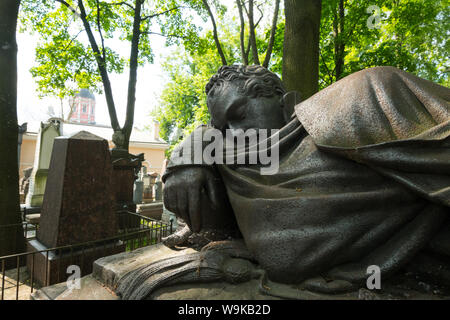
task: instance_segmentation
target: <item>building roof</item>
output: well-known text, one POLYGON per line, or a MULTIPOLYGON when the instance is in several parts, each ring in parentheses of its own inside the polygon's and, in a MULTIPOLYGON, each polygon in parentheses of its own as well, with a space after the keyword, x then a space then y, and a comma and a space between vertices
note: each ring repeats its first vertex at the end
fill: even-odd
POLYGON ((89 98, 95 100, 95 98, 94 94, 87 89, 84 88, 82 89, 76 94, 74 95, 77 97, 89 98))
MULTIPOLYGON (((112 127, 106 125, 96 124, 84 124, 68 122, 64 122, 61 127, 62 129, 61 135, 66 136, 70 136, 78 132, 82 131, 86 131, 93 134, 105 139, 111 142, 113 131, 112 127)), ((130 144, 132 144, 145 147, 146 145, 149 146, 161 147, 165 149, 169 146, 162 138, 156 139, 153 137, 151 132, 134 127, 130 139, 130 144)), ((28 125, 28 129, 25 135, 31 136, 36 135, 39 131, 40 122, 29 122, 28 125)))

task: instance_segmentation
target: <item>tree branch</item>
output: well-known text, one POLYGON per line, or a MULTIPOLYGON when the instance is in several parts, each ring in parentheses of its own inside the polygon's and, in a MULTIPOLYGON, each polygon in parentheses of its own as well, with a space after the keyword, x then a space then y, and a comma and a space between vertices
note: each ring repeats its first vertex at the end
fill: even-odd
POLYGON ((84 29, 82 29, 72 38, 71 39, 67 45, 65 46, 63 51, 66 51, 73 42, 78 36, 80 33, 84 31, 84 29))
POLYGON ((246 56, 246 50, 244 41, 245 31, 245 23, 243 15, 242 5, 241 0, 236 0, 237 7, 238 7, 240 22, 240 44, 242 60, 244 65, 248 65, 248 56, 246 56))
POLYGON ((96 0, 97 12, 97 25, 101 40, 102 46, 102 55, 104 62, 106 59, 106 55, 104 43, 104 39, 102 34, 100 20, 100 7, 99 0, 96 0))
POLYGON ((77 12, 75 8, 73 8, 70 4, 63 0, 54 0, 64 5, 70 10, 77 16, 80 17, 80 13, 77 12))
POLYGON ((129 139, 132 130, 134 119, 135 101, 136 91, 137 73, 138 63, 139 43, 141 32, 140 33, 141 19, 141 11, 143 0, 136 0, 136 4, 133 25, 133 33, 131 42, 130 61, 130 69, 128 87, 127 107, 125 123, 122 131, 126 137, 125 143, 127 145, 119 146, 128 149, 129 139))
POLYGON ((274 43, 275 39, 275 36, 277 28, 277 24, 279 8, 280 0, 276 0, 275 6, 271 32, 267 50, 263 65, 267 69, 270 61, 274 43))
POLYGON ((249 35, 252 53, 253 59, 253 63, 257 65, 261 65, 259 60, 257 47, 254 21, 253 10, 253 5, 254 1, 253 0, 249 0, 248 18, 249 22, 249 35))
POLYGON ((248 37, 247 44, 246 53, 245 51, 246 59, 248 61, 250 51, 251 47, 251 39, 252 38, 248 37))
POLYGON ((114 3, 105 3, 108 5, 125 5, 132 9, 134 12, 135 8, 133 6, 128 3, 124 1, 120 2, 114 3))
POLYGON ((260 5, 256 5, 257 8, 261 15, 260 16, 258 20, 255 24, 254 26, 255 28, 256 29, 262 19, 264 15, 263 12, 260 7, 262 5, 258 4, 260 5))
POLYGON ((141 19, 141 21, 144 21, 148 19, 151 19, 158 16, 163 15, 169 12, 180 9, 181 8, 187 8, 184 6, 179 6, 175 7, 171 9, 166 10, 162 12, 147 16, 141 19))
POLYGON ((166 34, 166 35, 161 33, 149 31, 144 31, 140 33, 143 34, 153 35, 151 34, 158 35, 164 37, 170 37, 182 39, 187 39, 189 38, 180 35, 174 34, 166 34))
POLYGON ((97 44, 91 28, 89 22, 87 21, 87 17, 84 5, 82 0, 78 0, 78 5, 80 9, 80 17, 83 23, 85 29, 88 36, 89 41, 98 65, 99 71, 102 78, 105 94, 106 99, 112 127, 115 131, 120 131, 120 126, 118 122, 112 92, 112 90, 107 71, 105 61, 102 57, 97 44))
POLYGON ((218 36, 216 23, 212 12, 207 0, 203 0, 203 3, 207 10, 212 22, 213 28, 213 34, 215 43, 219 54, 221 58, 222 62, 223 65, 227 65, 227 61, 223 52, 222 49, 218 36))
POLYGON ((332 79, 333 75, 334 74, 330 73, 330 71, 326 63, 326 61, 323 56, 321 50, 319 50, 320 56, 322 60, 323 64, 324 65, 328 75, 332 82, 332 79))

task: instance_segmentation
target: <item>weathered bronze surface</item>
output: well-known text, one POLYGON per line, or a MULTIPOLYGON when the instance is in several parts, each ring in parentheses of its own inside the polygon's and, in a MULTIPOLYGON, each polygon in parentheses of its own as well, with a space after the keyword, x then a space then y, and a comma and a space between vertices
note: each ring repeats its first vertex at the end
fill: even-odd
POLYGON ((115 236, 118 228, 114 206, 114 195, 112 187, 112 165, 107 141, 90 133, 82 131, 70 137, 59 137, 55 139, 41 215, 40 226, 37 236, 38 240, 49 248, 66 245, 102 239, 115 236))
MULTIPOLYGON (((224 228, 223 221, 236 221, 246 246, 259 265, 266 271, 270 280, 286 283, 305 283, 308 290, 330 293, 353 289, 364 284, 367 278, 367 268, 371 265, 379 266, 383 281, 422 259, 425 253, 435 255, 436 269, 427 275, 449 285, 450 236, 448 232, 450 207, 450 89, 438 85, 392 67, 376 67, 352 74, 293 107, 281 84, 277 76, 258 66, 223 66, 206 87, 212 125, 221 130, 258 128, 265 129, 280 128, 280 161, 278 173, 271 175, 260 175, 261 165, 182 164, 174 158, 180 157, 183 144, 173 151, 173 157, 163 178, 165 183, 164 202, 166 207, 184 219, 194 232, 224 228), (222 210, 230 205, 232 210, 222 210)), ((202 126, 200 136, 212 128, 202 126)), ((236 152, 250 153, 248 148, 236 152)), ((233 222, 227 226, 232 234, 233 222)))

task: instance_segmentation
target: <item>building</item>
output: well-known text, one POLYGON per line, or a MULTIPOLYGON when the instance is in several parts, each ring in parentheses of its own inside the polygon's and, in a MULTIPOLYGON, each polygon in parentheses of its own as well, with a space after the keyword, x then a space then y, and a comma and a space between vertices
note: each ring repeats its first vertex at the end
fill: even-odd
MULTIPOLYGON (((64 136, 73 134, 80 131, 87 131, 108 140, 111 149, 114 145, 111 140, 113 132, 111 126, 96 124, 95 119, 95 96, 86 89, 82 89, 69 103, 74 103, 74 110, 68 121, 58 118, 50 118, 48 121, 58 122, 60 134, 64 136)), ((145 160, 143 166, 147 167, 147 172, 156 172, 160 175, 165 157, 165 151, 168 147, 167 143, 159 137, 159 124, 155 122, 149 125, 152 130, 144 130, 134 127, 130 138, 129 151, 132 154, 137 154, 144 153, 145 160)), ((23 170, 30 167, 35 163, 37 139, 41 125, 38 121, 35 123, 28 123, 27 131, 23 134, 23 138, 21 147, 19 172, 21 178, 23 175, 23 170)))
POLYGON ((71 106, 72 112, 70 115, 69 121, 71 122, 85 124, 95 124, 95 96, 87 89, 81 89, 79 93, 76 94, 74 98, 69 99, 69 105, 71 106))

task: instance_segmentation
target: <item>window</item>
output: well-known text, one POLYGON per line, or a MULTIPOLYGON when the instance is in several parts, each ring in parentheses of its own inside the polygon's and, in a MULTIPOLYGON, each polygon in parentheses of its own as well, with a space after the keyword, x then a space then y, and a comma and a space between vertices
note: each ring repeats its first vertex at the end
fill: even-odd
POLYGON ((83 104, 82 108, 82 112, 85 113, 87 112, 87 105, 85 104, 83 104))

